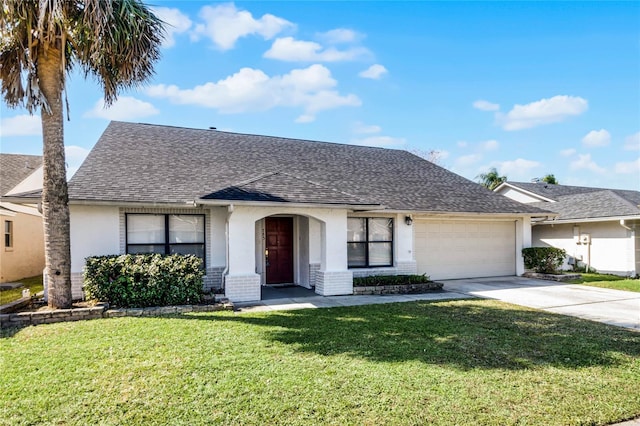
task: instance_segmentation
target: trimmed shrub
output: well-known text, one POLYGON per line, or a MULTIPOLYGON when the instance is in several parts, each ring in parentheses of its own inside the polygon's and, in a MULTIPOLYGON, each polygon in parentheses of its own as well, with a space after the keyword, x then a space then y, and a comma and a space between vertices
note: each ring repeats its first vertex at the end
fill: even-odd
POLYGON ((176 305, 197 303, 201 301, 204 272, 202 268, 202 260, 196 256, 188 255, 176 255, 166 256, 157 254, 121 255, 87 257, 84 275, 84 289, 89 299, 96 299, 122 308, 176 305))
POLYGON ((522 251, 525 267, 529 269, 533 269, 535 272, 553 274, 558 272, 564 261, 567 255, 566 251, 562 249, 551 247, 533 247, 529 248, 524 248, 522 251))
POLYGON ((353 286, 374 286, 397 285, 414 284, 427 283, 431 282, 429 276, 425 274, 421 275, 378 275, 363 277, 359 277, 353 278, 353 286))

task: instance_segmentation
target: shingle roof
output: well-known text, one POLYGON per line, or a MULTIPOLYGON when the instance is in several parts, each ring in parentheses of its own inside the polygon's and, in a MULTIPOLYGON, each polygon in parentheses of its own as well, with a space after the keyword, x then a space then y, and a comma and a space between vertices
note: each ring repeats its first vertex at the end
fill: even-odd
POLYGON ((542 202, 531 203, 531 205, 546 209, 559 214, 557 220, 628 216, 640 216, 640 191, 572 186, 558 185, 539 183, 508 182, 509 184, 556 201, 554 202, 542 202))
POLYGON ((81 200, 170 203, 186 203, 205 198, 212 199, 314 203, 380 204, 389 209, 443 212, 508 213, 545 214, 543 210, 516 202, 487 190, 475 183, 405 151, 282 138, 134 123, 111 122, 69 184, 70 199, 81 200))
POLYGON ((10 154, 0 154, 0 195, 4 195, 29 176, 42 165, 42 157, 34 155, 10 154))

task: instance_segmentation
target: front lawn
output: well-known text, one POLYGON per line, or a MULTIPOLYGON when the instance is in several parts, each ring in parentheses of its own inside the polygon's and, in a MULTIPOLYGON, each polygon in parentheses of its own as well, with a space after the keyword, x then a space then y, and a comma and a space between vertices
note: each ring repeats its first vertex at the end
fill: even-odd
POLYGON ((39 292, 43 290, 43 279, 42 275, 33 277, 27 278, 17 281, 22 283, 23 287, 8 290, 4 290, 0 291, 0 305, 6 304, 19 299, 22 297, 22 290, 29 288, 32 296, 39 292))
POLYGON ((637 292, 640 292, 640 279, 625 278, 620 276, 614 275, 594 273, 581 273, 583 279, 569 281, 569 283, 578 284, 582 284, 590 286, 637 292))
POLYGON ((640 333, 599 323, 532 310, 490 300, 421 302, 247 314, 226 312, 160 317, 133 317, 46 325, 6 331, 0 345, 3 360, 0 384, 0 424, 186 424, 352 424, 356 425, 407 424, 557 425, 604 424, 640 416, 640 333))

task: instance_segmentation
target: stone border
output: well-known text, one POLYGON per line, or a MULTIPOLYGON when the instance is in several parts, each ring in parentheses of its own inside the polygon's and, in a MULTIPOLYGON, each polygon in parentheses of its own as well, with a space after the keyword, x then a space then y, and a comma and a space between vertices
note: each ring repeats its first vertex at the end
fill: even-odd
POLYGON ((526 272, 521 276, 529 278, 554 281, 559 282, 581 279, 583 275, 577 274, 549 274, 533 272, 526 272))
POLYGON ((192 312, 210 312, 228 310, 234 310, 234 305, 226 299, 222 299, 219 303, 208 305, 185 305, 158 307, 115 309, 109 309, 108 304, 100 304, 94 307, 85 308, 63 309, 48 311, 26 312, 0 315, 0 328, 20 327, 32 325, 104 318, 154 316, 182 314, 192 312))
POLYGON ((376 286, 353 286, 353 295, 374 295, 397 294, 417 294, 441 290, 443 287, 443 283, 435 282, 428 282, 430 283, 407 284, 376 286))

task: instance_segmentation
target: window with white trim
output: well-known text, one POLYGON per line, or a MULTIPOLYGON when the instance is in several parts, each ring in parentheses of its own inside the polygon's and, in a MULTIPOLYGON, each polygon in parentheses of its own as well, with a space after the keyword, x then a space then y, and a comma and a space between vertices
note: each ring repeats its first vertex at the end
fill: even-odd
POLYGON ((13 221, 8 220, 4 220, 4 247, 7 248, 12 248, 13 246, 13 221))
POLYGON ((173 254, 191 254, 201 258, 205 263, 205 216, 200 214, 148 214, 128 213, 126 217, 126 253, 130 254, 151 253, 156 253, 168 255, 173 254))
POLYGON ((393 266, 393 218, 348 218, 347 242, 348 268, 393 266))

